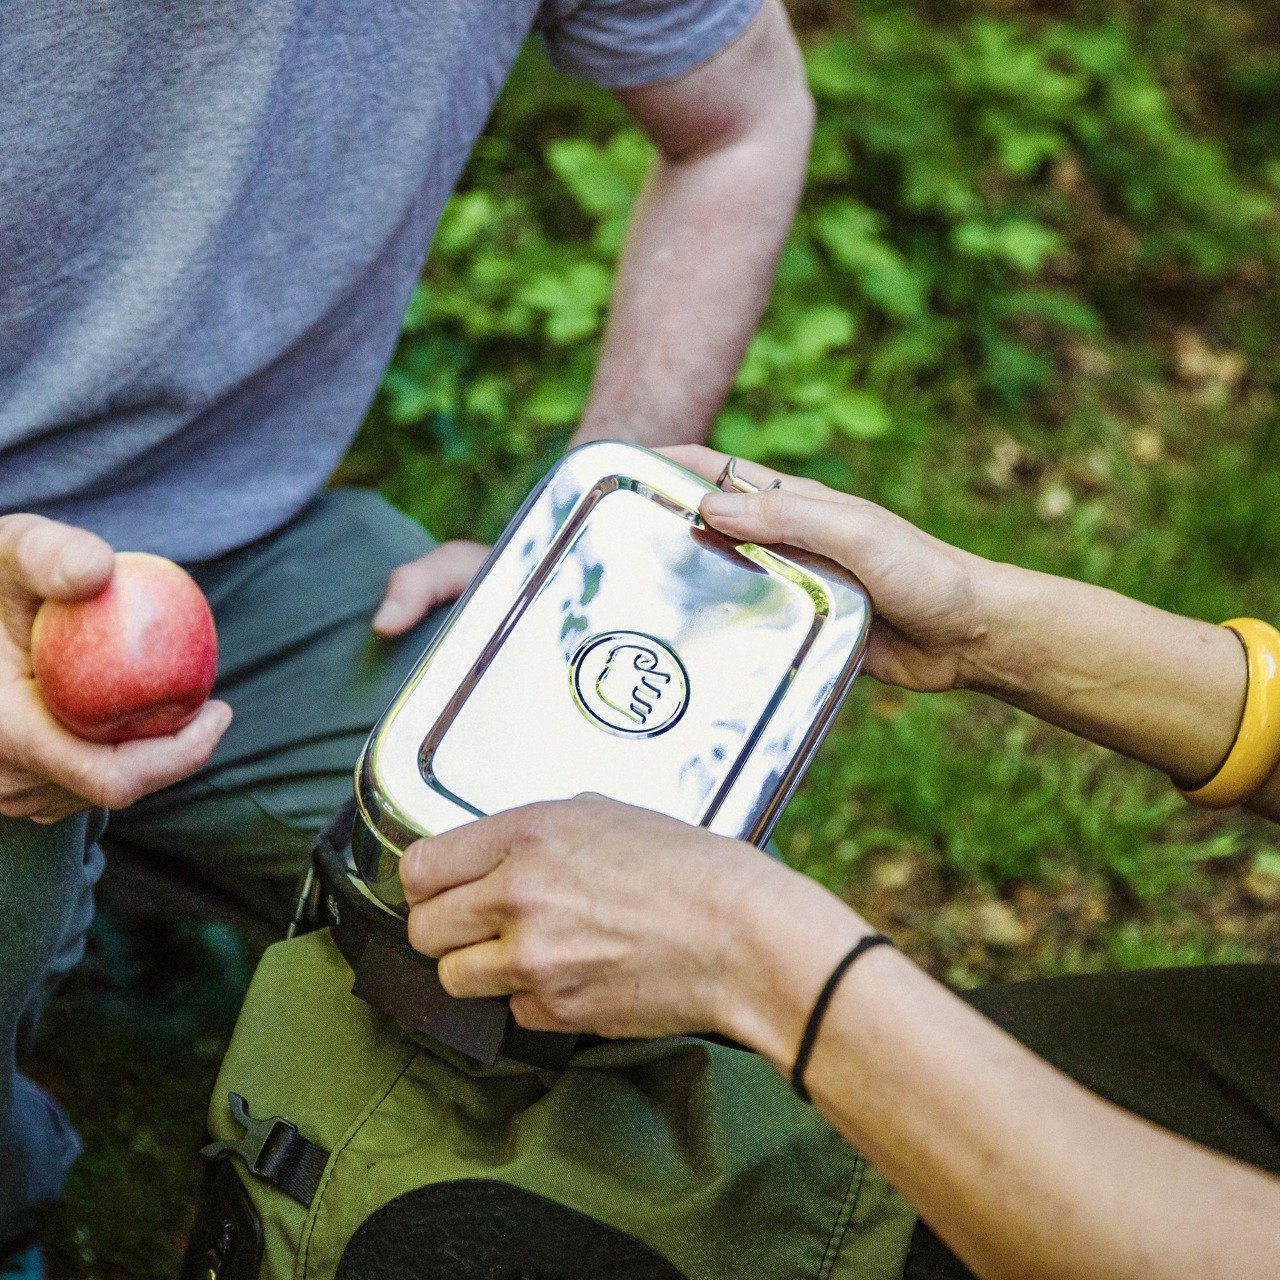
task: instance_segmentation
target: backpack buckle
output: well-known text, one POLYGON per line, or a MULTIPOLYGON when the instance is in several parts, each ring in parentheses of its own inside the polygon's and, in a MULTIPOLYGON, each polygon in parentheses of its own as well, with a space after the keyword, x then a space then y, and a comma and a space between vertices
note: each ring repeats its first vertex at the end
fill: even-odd
POLYGON ((237 1155, 254 1175, 277 1187, 302 1205, 309 1207, 321 1183, 330 1153, 302 1136, 295 1125, 280 1117, 257 1119, 250 1113, 246 1099, 234 1091, 228 1094, 233 1119, 245 1130, 240 1138, 233 1141, 219 1140, 205 1146, 200 1153, 207 1161, 226 1155, 237 1155))
POLYGON ((258 1119, 250 1114, 246 1100, 238 1093, 230 1092, 229 1101, 233 1117, 244 1130, 243 1136, 236 1141, 220 1140, 206 1145, 200 1153, 205 1159, 212 1159, 224 1154, 237 1154, 253 1174, 262 1175, 265 1171, 261 1166, 264 1151, 271 1145, 275 1147, 297 1133, 296 1127, 281 1117, 258 1119))

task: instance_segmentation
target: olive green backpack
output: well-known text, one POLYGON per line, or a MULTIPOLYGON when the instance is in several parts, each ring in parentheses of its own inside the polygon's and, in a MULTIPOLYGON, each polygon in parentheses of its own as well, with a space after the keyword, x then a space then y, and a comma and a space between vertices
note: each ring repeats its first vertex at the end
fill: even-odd
POLYGON ((883 1181, 764 1061, 747 1052, 698 1039, 596 1043, 579 1051, 564 1071, 545 1071, 501 1059, 485 1071, 445 1056, 351 993, 352 976, 327 927, 269 948, 253 981, 210 1105, 206 1192, 184 1265, 183 1280, 849 1280, 900 1280, 914 1217, 883 1181))

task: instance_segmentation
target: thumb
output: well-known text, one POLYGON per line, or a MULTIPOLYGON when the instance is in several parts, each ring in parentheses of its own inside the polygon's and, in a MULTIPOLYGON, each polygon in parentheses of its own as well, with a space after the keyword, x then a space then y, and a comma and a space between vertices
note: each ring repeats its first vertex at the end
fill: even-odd
POLYGON ((373 618, 373 629, 383 636, 394 637, 407 632, 433 608, 456 599, 467 587, 487 556, 489 548, 481 543, 455 539, 444 544, 419 559, 398 567, 391 573, 384 598, 373 618))
POLYGON ((781 487, 752 493, 713 491, 704 497, 699 510, 709 525, 734 538, 766 545, 788 544, 837 560, 847 567, 853 526, 859 522, 856 512, 848 501, 834 502, 781 487))
POLYGON ((70 601, 88 598, 97 594, 107 585, 114 567, 114 555, 109 545, 97 535, 35 515, 20 514, 0 518, 0 588, 14 595, 28 596, 38 600, 48 599, 70 601))

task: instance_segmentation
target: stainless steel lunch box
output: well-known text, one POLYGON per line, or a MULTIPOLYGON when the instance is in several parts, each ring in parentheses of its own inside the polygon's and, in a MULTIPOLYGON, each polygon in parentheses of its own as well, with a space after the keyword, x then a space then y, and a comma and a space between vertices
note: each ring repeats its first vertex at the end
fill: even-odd
MULTIPOLYGON (((697 512, 712 485, 661 455, 629 444, 598 441, 568 453, 531 494, 369 738, 357 768, 355 863, 367 887, 384 904, 404 910, 397 863, 408 843, 507 808, 592 791, 763 845, 858 671, 870 626, 869 598, 853 576, 830 561, 793 549, 739 544, 708 528, 697 512)), ((721 483, 750 489, 730 468, 721 483)))
MULTIPOLYGON (((310 900, 355 972, 354 992, 421 1034, 488 1065, 500 1054, 545 1066, 564 1065, 574 1038, 525 1031, 514 1024, 505 1000, 454 1000, 439 986, 435 963, 408 947, 398 860, 411 842, 510 807, 592 791, 763 845, 855 677, 866 645, 871 616, 867 594, 853 576, 830 561, 790 548, 737 543, 704 525, 697 508, 713 485, 657 453, 632 445, 599 441, 567 454, 529 497, 372 732, 356 768, 355 797, 317 847, 315 872, 299 902, 304 917, 310 900)), ((751 490, 728 466, 721 485, 751 490)))

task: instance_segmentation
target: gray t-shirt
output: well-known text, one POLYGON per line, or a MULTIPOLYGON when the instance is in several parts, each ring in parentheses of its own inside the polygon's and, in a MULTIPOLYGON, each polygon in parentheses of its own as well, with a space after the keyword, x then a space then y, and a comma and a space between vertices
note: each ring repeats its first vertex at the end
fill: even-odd
POLYGON ((315 495, 348 447, 390 358, 408 299, 441 211, 524 38, 537 25, 560 68, 617 89, 674 78, 716 53, 745 27, 761 0, 24 0, 0 5, 0 512, 35 511, 97 531, 115 545, 199 561, 279 528, 315 495))

